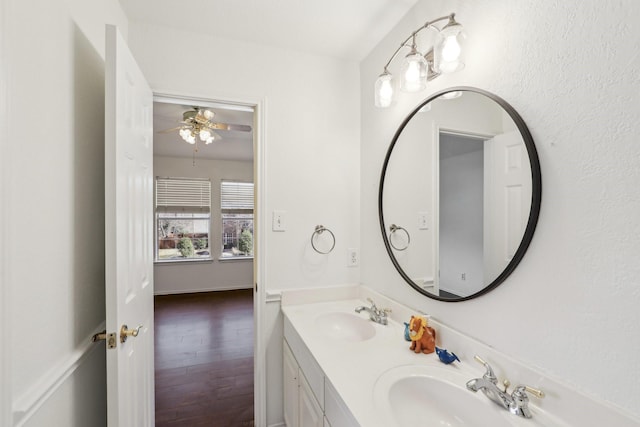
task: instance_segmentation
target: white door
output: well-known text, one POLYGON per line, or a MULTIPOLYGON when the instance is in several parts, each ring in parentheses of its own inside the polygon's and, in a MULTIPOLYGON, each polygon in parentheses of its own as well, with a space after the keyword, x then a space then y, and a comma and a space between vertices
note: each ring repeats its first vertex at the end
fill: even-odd
POLYGON ((150 427, 154 425, 153 290, 153 211, 152 92, 116 27, 106 26, 105 126, 105 240, 106 320, 107 333, 117 333, 116 348, 107 349, 107 398, 109 427, 150 427), (131 335, 124 341, 123 325, 128 325, 129 331, 138 331, 137 336, 131 335))
POLYGON ((485 143, 485 194, 484 235, 490 237, 484 239, 485 271, 485 283, 489 283, 501 273, 513 257, 522 239, 527 223, 531 205, 531 171, 526 147, 518 131, 511 131, 494 137, 485 143))

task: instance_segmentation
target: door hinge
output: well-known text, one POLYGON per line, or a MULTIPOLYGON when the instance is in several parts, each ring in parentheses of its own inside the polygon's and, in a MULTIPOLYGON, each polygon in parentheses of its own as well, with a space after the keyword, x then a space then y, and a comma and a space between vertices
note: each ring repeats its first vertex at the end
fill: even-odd
POLYGON ((116 333, 111 333, 107 334, 105 329, 104 331, 103 331, 92 336, 91 342, 95 342, 103 340, 106 340, 107 348, 109 349, 113 349, 117 347, 117 337, 116 333))

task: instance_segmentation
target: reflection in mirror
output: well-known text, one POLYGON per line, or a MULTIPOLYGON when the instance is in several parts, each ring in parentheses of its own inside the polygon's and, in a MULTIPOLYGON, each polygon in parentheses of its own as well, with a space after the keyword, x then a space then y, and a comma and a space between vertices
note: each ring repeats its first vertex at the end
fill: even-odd
POLYGON ((541 190, 539 164, 531 136, 519 115, 503 100, 478 89, 456 88, 436 95, 418 108, 407 118, 396 134, 387 154, 380 185, 379 213, 385 244, 395 266, 406 281, 422 293, 440 300, 457 301, 480 295, 498 285, 511 273, 526 251, 537 222, 541 190))

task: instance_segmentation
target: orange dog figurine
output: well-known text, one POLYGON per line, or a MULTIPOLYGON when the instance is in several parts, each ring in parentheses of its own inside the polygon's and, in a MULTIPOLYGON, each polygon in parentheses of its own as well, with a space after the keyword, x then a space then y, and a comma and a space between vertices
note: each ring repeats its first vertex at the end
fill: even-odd
POLYGON ((432 327, 428 326, 425 318, 420 316, 411 316, 409 327, 411 343, 410 349, 417 353, 421 352, 426 354, 434 352, 435 348, 435 342, 436 332, 432 327))

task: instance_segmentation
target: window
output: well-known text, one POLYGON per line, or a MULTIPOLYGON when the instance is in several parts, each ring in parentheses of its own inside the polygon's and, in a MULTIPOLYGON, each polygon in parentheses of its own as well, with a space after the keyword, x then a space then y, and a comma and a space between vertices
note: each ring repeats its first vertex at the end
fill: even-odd
POLYGON ((206 260, 211 259, 210 242, 209 238, 211 211, 211 182, 207 179, 183 178, 165 178, 157 177, 156 182, 156 262, 206 260))
POLYGON ((245 182, 221 181, 221 206, 222 228, 222 259, 245 258, 253 257, 253 228, 254 184, 245 182))

